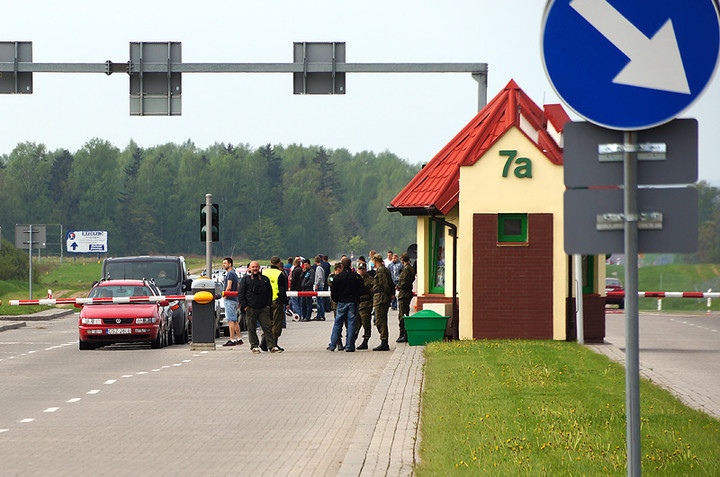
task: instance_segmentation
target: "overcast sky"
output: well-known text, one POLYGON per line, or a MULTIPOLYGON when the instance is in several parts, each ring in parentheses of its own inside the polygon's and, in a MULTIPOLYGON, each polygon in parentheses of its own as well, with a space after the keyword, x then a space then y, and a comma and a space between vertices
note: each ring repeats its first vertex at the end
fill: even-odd
MULTIPOLYGON (((320 1, 244 1, 126 0, 122 2, 88 1, 28 0, 24 2, 5 2, 0 20, 0 41, 32 41, 34 62, 89 63, 128 62, 130 41, 181 41, 183 62, 292 63, 292 42, 346 42, 347 63, 388 62, 426 62, 489 63, 488 100, 513 79, 538 104, 559 102, 544 72, 540 56, 540 32, 545 1, 537 0, 406 0, 350 2, 320 1)), ((422 74, 347 74, 347 94, 331 96, 293 96, 291 73, 236 74, 184 74, 181 117, 129 117, 128 75, 35 73, 33 95, 0 95, 0 154, 10 153, 18 142, 31 141, 74 151, 96 136, 124 148, 132 138, 141 146, 191 140, 201 148, 219 141, 258 147, 267 143, 315 145, 359 151, 389 151, 416 164, 429 161, 477 112, 477 85, 468 73, 422 74)), ((682 117, 696 117, 700 125, 700 178, 720 187, 720 83, 716 77, 705 93, 682 117)))

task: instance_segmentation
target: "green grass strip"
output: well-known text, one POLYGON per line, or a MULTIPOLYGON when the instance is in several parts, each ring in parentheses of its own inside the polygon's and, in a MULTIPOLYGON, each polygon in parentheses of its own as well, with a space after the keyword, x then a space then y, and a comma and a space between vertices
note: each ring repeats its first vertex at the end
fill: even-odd
MULTIPOLYGON (((493 475, 564 476, 626 475, 625 371, 622 366, 576 343, 554 341, 488 340, 432 343, 427 346, 421 422, 420 462, 416 468, 417 476, 456 475, 493 475)), ((720 475, 720 421, 688 408, 666 391, 642 379, 641 386, 641 430, 642 470, 648 475, 720 475)))

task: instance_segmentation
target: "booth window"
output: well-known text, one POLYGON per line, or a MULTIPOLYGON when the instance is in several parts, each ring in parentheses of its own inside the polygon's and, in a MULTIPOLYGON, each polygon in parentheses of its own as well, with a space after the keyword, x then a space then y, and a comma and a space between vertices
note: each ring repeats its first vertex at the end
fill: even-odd
POLYGON ((527 228, 527 214, 498 214, 498 243, 527 243, 528 239, 527 228))
POLYGON ((429 289, 430 293, 444 294, 445 290, 445 226, 436 222, 431 222, 431 234, 430 241, 431 245, 430 254, 430 284, 429 289))

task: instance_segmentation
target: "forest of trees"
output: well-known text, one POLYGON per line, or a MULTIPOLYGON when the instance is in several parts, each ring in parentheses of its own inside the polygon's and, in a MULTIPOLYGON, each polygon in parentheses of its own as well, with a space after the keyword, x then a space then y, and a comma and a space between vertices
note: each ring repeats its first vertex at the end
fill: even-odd
MULTIPOLYGON (((256 150, 245 145, 215 144, 202 150, 190 142, 141 148, 132 142, 122 150, 107 141, 94 138, 74 153, 64 149, 49 152, 43 144, 21 143, 8 155, 0 156, 0 223, 4 237, 13 241, 15 224, 47 224, 48 235, 62 224, 63 230, 107 230, 109 255, 116 256, 139 254, 204 254, 204 245, 200 240, 200 207, 209 192, 220 207, 220 241, 214 244, 213 254, 265 258, 275 254, 285 257, 298 254, 309 257, 321 252, 333 256, 353 251, 358 255, 367 253, 368 248, 404 250, 415 241, 415 219, 385 210, 390 201, 414 176, 420 168, 388 152, 351 154, 345 149, 327 150, 322 147, 267 145, 256 150)), ((46 252, 58 255, 60 243, 57 238, 55 249, 46 252)))

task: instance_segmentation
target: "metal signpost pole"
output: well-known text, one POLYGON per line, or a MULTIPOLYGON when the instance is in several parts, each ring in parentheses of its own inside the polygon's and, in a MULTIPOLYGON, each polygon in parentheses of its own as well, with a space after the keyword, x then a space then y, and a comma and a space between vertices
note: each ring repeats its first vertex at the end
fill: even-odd
POLYGON ((28 233, 29 233, 28 245, 29 267, 29 299, 33 299, 32 276, 32 251, 33 237, 32 224, 30 224, 28 233))
POLYGON ((637 168, 637 133, 630 131, 624 131, 624 204, 625 296, 625 326, 626 348, 625 358, 626 378, 626 438, 628 470, 627 475, 631 477, 639 477, 641 472, 640 423, 639 358, 638 295, 638 206, 637 201, 638 191, 637 168))
POLYGON ((206 274, 208 278, 212 278, 212 194, 206 194, 206 210, 206 225, 205 223, 206 233, 205 237, 206 245, 206 274))
POLYGON ((577 331, 576 335, 578 344, 585 344, 584 339, 584 321, 583 298, 582 262, 582 256, 579 254, 573 254, 574 271, 576 288, 576 327, 577 331))

